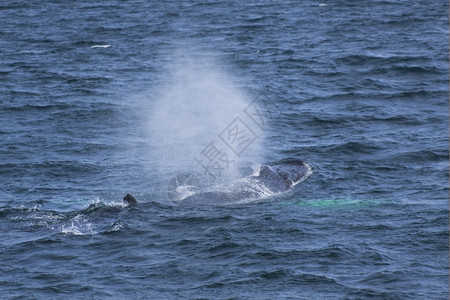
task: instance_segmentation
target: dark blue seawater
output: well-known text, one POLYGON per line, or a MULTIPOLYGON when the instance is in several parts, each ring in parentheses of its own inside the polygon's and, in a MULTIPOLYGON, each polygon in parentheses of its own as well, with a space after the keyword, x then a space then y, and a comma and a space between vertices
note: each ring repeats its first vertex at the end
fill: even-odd
MULTIPOLYGON (((449 1, 410 1, 388 0, 366 1, 96 1, 21 1, 5 0, 0 3, 0 287, 1 299, 69 298, 190 299, 449 299, 449 1), (232 85, 235 93, 256 101, 270 113, 264 138, 259 137, 260 161, 244 163, 268 163, 287 158, 303 159, 313 166, 314 173, 291 191, 249 203, 224 206, 180 207, 168 201, 165 188, 177 165, 152 151, 160 146, 184 150, 158 131, 181 119, 179 114, 162 114, 160 128, 148 125, 163 102, 168 112, 176 111, 181 104, 170 106, 170 93, 189 94, 176 81, 188 80, 188 87, 202 81, 211 71, 232 85), (121 205, 121 198, 131 191, 141 204, 132 208, 121 205), (207 59, 209 67, 198 67, 207 59)), ((211 88, 221 94, 222 80, 216 78, 213 85, 199 86, 197 91, 211 88)), ((228 93, 218 102, 233 107, 228 93)), ((218 115, 230 120, 236 116, 220 110, 218 115)), ((199 116, 183 116, 182 122, 199 116)), ((191 162, 193 157, 176 157, 191 162)))

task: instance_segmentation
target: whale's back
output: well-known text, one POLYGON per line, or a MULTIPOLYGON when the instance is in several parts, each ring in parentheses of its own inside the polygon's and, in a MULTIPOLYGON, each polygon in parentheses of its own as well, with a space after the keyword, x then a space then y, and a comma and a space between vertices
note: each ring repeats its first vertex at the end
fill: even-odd
POLYGON ((206 190, 190 195, 179 202, 180 205, 223 205, 241 202, 250 199, 258 199, 274 195, 286 191, 307 178, 312 173, 311 168, 308 164, 302 161, 297 160, 293 161, 286 161, 268 166, 267 165, 261 166, 258 176, 250 176, 229 184, 224 184, 210 188, 206 190))

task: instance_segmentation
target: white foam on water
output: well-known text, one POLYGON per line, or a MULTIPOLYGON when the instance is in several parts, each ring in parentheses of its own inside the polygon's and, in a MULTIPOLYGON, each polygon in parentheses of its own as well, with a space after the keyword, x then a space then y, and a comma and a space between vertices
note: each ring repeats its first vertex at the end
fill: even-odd
POLYGON ((97 233, 94 229, 92 223, 88 222, 88 219, 80 215, 78 215, 73 218, 66 224, 61 225, 61 233, 67 234, 78 235, 90 235, 97 234, 97 233))
POLYGON ((98 44, 100 45, 94 45, 90 47, 92 48, 108 48, 112 46, 109 44, 98 44))

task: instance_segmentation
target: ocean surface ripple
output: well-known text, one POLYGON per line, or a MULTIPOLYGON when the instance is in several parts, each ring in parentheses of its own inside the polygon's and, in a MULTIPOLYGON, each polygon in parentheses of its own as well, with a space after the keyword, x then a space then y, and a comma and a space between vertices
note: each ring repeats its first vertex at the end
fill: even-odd
POLYGON ((81 299, 449 299, 449 5, 447 1, 405 1, 401 0, 353 1, 139 1, 26 1, 6 0, 0 3, 0 164, 0 290, 2 299, 70 298, 81 299), (177 172, 186 171, 179 161, 168 160, 164 156, 190 150, 172 139, 166 151, 157 155, 151 150, 163 145, 159 131, 173 124, 184 128, 203 110, 209 96, 224 93, 202 126, 220 134, 209 120, 216 113, 229 123, 236 115, 221 108, 255 98, 268 114, 264 135, 258 133, 257 161, 241 161, 240 172, 251 173, 251 166, 294 157, 312 164, 315 173, 291 191, 259 201, 237 205, 210 207, 180 207, 167 200, 167 180, 177 172), (195 109, 193 115, 176 115, 178 106, 159 107, 165 97, 191 97, 186 107, 195 109), (137 207, 125 207, 120 200, 130 191, 140 203, 137 207), (164 123, 154 127, 155 110, 164 123))

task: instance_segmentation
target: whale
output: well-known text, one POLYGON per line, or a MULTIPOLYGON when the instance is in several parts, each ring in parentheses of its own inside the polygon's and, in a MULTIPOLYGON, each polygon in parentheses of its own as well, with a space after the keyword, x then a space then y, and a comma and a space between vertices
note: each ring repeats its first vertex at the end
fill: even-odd
MULTIPOLYGON (((309 177, 312 173, 312 169, 309 164, 301 160, 294 160, 290 159, 267 165, 260 166, 258 171, 253 175, 248 176, 229 183, 220 184, 202 189, 198 187, 198 180, 191 174, 187 173, 179 175, 172 179, 169 183, 168 196, 171 201, 181 206, 224 205, 249 202, 273 196, 288 191, 309 177), (173 186, 174 179, 177 184, 173 186)), ((136 206, 138 203, 134 196, 128 193, 123 199, 124 206, 136 206)))
POLYGON ((122 199, 124 205, 129 206, 134 206, 138 204, 137 200, 135 198, 132 194, 128 193, 127 193, 123 199, 123 201, 122 199))
POLYGON ((288 160, 270 165, 262 165, 259 170, 255 175, 248 176, 230 183, 223 184, 200 190, 181 198, 178 204, 182 206, 217 205, 224 205, 238 203, 243 203, 268 197, 285 192, 291 189, 299 183, 303 181, 312 174, 312 169, 310 165, 303 161, 299 160, 288 160))

